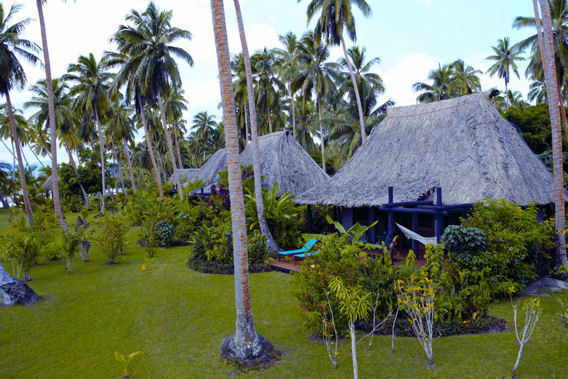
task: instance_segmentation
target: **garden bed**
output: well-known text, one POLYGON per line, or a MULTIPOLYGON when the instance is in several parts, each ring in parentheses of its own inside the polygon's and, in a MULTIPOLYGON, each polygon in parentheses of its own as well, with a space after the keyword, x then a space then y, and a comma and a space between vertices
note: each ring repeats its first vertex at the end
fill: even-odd
MULTIPOLYGON (((232 263, 228 264, 190 260, 188 264, 190 268, 201 273, 217 274, 234 275, 234 266, 232 263)), ((249 273, 259 273, 272 271, 272 266, 265 264, 249 264, 249 273)))

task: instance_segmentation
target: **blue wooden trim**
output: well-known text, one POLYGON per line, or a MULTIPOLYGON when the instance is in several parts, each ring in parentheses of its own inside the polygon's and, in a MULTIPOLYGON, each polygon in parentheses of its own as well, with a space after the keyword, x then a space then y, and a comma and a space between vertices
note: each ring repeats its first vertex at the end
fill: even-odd
POLYGON ((405 206, 409 206, 428 205, 432 205, 435 203, 431 200, 426 200, 424 201, 412 201, 400 202, 384 204, 383 203, 382 207, 390 207, 405 206))
POLYGON ((398 208, 386 208, 380 207, 379 210, 386 211, 390 214, 395 213, 406 213, 413 214, 411 213, 422 214, 439 215, 448 216, 449 212, 445 210, 426 209, 416 208, 406 208, 402 207, 398 208))

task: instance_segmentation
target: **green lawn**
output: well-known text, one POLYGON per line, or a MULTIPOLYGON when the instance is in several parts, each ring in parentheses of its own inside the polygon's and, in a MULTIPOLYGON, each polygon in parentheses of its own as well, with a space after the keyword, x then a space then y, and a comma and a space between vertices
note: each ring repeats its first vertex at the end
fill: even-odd
MULTIPOLYGON (((144 252, 134 244, 136 231, 130 231, 127 254, 117 266, 104 266, 102 257, 93 252, 91 263, 83 264, 76 258, 73 274, 66 274, 60 262, 51 262, 33 268, 31 285, 45 300, 35 306, 0 308, 0 377, 121 377, 121 368, 114 358, 114 351, 125 353, 142 351, 143 355, 134 359, 131 365, 131 374, 135 377, 206 377, 225 376, 231 371, 219 359, 220 342, 234 330, 233 276, 203 274, 192 271, 186 265, 187 248, 182 247, 159 251, 155 267, 145 272, 140 271, 144 252)), ((390 337, 377 337, 369 350, 364 343, 358 346, 360 377, 501 377, 510 373, 516 356, 517 346, 513 331, 489 335, 459 336, 434 340, 435 369, 429 370, 424 367, 426 358, 417 341, 411 338, 396 339, 396 352, 390 353, 390 337)), ((275 377, 350 377, 352 368, 348 341, 342 342, 339 369, 334 369, 327 357, 325 346, 309 339, 302 327, 297 303, 294 299, 290 275, 273 272, 251 275, 252 299, 257 330, 270 340, 282 354, 282 360, 266 371, 248 373, 252 376, 264 375, 275 377)), ((518 373, 523 377, 566 377, 568 370, 568 330, 562 327, 556 314, 560 310, 553 298, 545 298, 543 302, 544 312, 532 339, 527 345, 518 373)), ((492 314, 506 319, 512 325, 510 304, 506 302, 492 307, 492 314)), ((6 226, 7 213, 0 213, 0 228, 6 226)))

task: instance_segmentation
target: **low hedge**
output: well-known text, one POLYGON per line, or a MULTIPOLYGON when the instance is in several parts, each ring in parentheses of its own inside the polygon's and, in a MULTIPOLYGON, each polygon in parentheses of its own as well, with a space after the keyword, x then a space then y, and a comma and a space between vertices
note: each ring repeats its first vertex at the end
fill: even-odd
MULTIPOLYGON (((234 265, 231 263, 221 263, 202 261, 194 260, 190 260, 188 264, 190 268, 196 271, 203 273, 217 274, 221 274, 234 275, 234 265)), ((249 264, 249 273, 259 273, 272 271, 272 267, 267 264, 259 263, 257 264, 249 264)))

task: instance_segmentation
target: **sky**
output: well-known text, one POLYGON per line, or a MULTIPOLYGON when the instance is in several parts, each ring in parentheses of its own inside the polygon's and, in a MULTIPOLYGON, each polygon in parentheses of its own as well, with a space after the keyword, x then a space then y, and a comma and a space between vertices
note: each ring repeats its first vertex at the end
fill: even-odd
MULTIPOLYGON (((357 42, 348 41, 349 47, 355 43, 366 48, 367 58, 380 57, 381 63, 373 68, 383 79, 386 89, 380 100, 393 99, 397 106, 415 104, 417 95, 410 86, 417 81, 426 81, 429 71, 443 64, 459 59, 484 72, 492 64, 484 58, 492 54, 491 48, 500 38, 509 37, 514 44, 532 34, 532 30, 516 30, 511 27, 515 16, 533 16, 532 2, 528 0, 404 0, 393 1, 368 0, 373 14, 366 19, 356 9, 357 42)), ((76 62, 79 56, 92 53, 99 59, 105 51, 115 49, 109 40, 131 9, 143 10, 148 5, 148 0, 48 0, 44 10, 53 78, 64 74, 69 64, 76 62)), ((195 114, 204 111, 217 115, 217 120, 221 119, 219 82, 209 0, 154 0, 159 8, 173 10, 173 25, 192 32, 192 40, 177 43, 193 56, 193 68, 179 61, 179 68, 189 106, 186 118, 190 124, 195 114)), ((240 0, 250 52, 266 47, 279 47, 278 36, 291 31, 300 36, 314 24, 307 25, 306 10, 307 0, 240 0)), ((31 18, 24 37, 41 45, 40 31, 35 0, 0 0, 6 8, 15 3, 22 3, 23 7, 13 20, 31 18)), ((11 94, 13 105, 20 110, 31 95, 26 88, 46 76, 41 66, 31 66, 26 63, 25 67, 28 78, 28 86, 11 94)), ((225 7, 230 50, 233 55, 240 51, 240 44, 232 0, 225 0, 225 7)), ((530 84, 524 77, 526 64, 521 63, 519 69, 520 79, 513 77, 509 87, 526 95, 530 84)), ((483 74, 481 80, 483 89, 497 88, 505 89, 501 79, 483 74)), ((0 144, 0 161, 12 162, 12 155, 0 144)), ((343 55, 339 48, 333 48, 332 61, 343 55)), ((60 162, 69 160, 62 149, 58 154, 60 162)), ((31 164, 34 156, 25 148, 24 152, 31 164)), ((23 114, 30 115, 34 111, 28 108, 23 114)))

